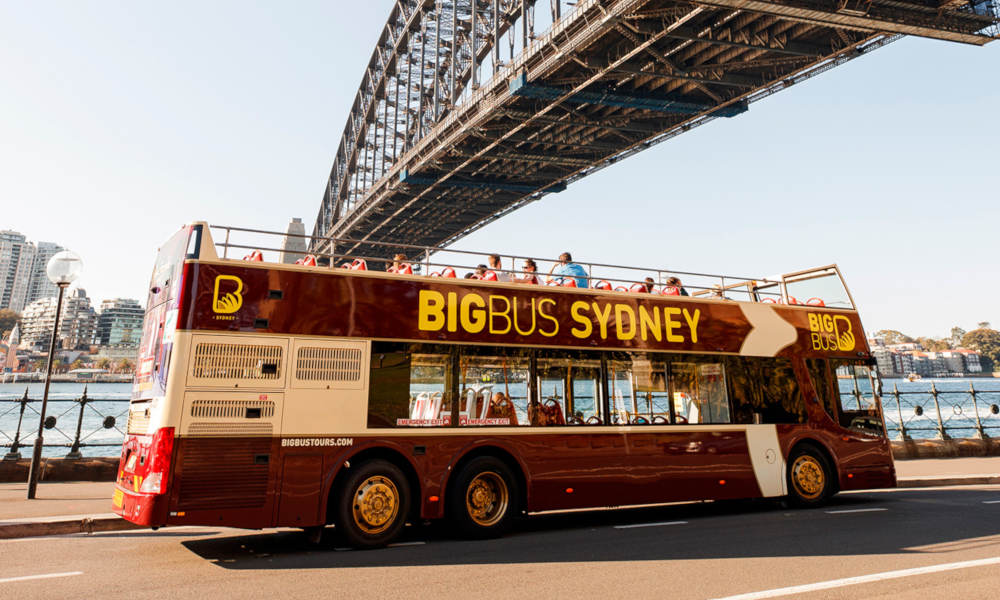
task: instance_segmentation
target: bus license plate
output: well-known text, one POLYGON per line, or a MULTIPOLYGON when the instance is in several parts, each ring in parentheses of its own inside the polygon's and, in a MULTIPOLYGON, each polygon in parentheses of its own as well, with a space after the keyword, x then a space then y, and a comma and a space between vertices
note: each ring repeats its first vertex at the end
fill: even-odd
POLYGON ((112 500, 114 508, 121 508, 123 504, 124 496, 123 491, 119 489, 115 489, 112 500))

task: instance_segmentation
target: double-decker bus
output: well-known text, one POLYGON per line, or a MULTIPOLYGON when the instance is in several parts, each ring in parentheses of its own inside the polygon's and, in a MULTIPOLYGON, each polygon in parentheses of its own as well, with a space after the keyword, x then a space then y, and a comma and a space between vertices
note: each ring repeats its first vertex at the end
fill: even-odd
POLYGON ((895 473, 878 398, 877 377, 856 307, 836 265, 765 278, 738 278, 584 263, 586 289, 573 278, 504 282, 516 269, 478 271, 479 280, 453 277, 482 258, 434 248, 327 243, 326 254, 297 256, 279 250, 280 233, 269 243, 258 242, 264 231, 215 228, 197 223, 184 227, 160 249, 153 272, 127 429, 113 500, 114 511, 136 524, 303 528, 315 536, 329 523, 358 548, 391 543, 408 521, 448 519, 471 538, 500 535, 520 515, 550 511, 752 497, 784 498, 804 506, 819 505, 840 490, 894 487, 895 473), (251 236, 251 242, 235 243, 236 234, 251 236))

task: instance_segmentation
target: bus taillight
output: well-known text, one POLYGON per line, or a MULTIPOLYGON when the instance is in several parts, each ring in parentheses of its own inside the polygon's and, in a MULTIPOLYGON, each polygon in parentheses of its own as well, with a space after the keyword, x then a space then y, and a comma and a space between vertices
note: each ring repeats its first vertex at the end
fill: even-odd
POLYGON ((142 483, 139 491, 143 493, 162 494, 167 491, 169 471, 174 439, 174 427, 166 427, 158 429, 154 435, 150 449, 149 466, 148 472, 142 483))

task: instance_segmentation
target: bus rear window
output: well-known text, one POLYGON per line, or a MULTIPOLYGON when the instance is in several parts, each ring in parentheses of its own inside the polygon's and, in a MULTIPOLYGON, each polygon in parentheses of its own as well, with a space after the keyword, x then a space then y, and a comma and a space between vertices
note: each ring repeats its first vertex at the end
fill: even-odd
POLYGON ((150 283, 147 311, 169 299, 178 298, 181 271, 184 260, 189 256, 196 257, 200 227, 196 232, 194 227, 187 226, 175 233, 158 251, 150 283))

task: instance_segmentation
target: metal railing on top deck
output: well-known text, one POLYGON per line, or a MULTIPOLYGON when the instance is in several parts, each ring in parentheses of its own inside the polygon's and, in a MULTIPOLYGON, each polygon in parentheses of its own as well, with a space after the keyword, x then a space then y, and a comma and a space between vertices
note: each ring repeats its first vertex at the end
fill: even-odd
MULTIPOLYGON (((549 274, 561 263, 557 260, 526 255, 497 253, 501 265, 515 265, 520 261, 533 260, 538 267, 532 274, 537 276, 540 283, 555 285, 578 278, 586 279, 587 287, 613 291, 675 295, 669 288, 683 288, 690 296, 752 302, 804 305, 835 308, 855 309, 854 302, 836 265, 829 265, 773 277, 751 277, 591 262, 573 261, 585 270, 585 276, 572 276, 549 274), (789 285, 820 278, 832 279, 840 290, 838 299, 832 300, 816 297, 797 298, 787 290, 789 285), (678 283, 671 283, 672 278, 679 279, 678 283)), ((348 254, 330 252, 306 254, 304 250, 282 248, 280 241, 302 239, 308 248, 315 236, 210 224, 211 229, 225 232, 220 241, 214 242, 220 257, 229 260, 250 259, 244 252, 261 252, 259 260, 280 263, 283 255, 302 257, 313 256, 319 267, 348 268, 352 263, 363 262, 365 270, 386 271, 395 261, 384 256, 348 254), (234 241, 234 233, 251 239, 234 241)), ((332 240, 331 247, 361 244, 388 249, 387 254, 401 254, 415 275, 434 276, 447 269, 453 270, 456 278, 467 277, 483 267, 499 275, 505 274, 516 280, 529 275, 526 271, 508 268, 489 268, 486 264, 489 253, 398 243, 366 241, 340 238, 332 240), (468 262, 469 257, 479 257, 475 263, 468 262)))

